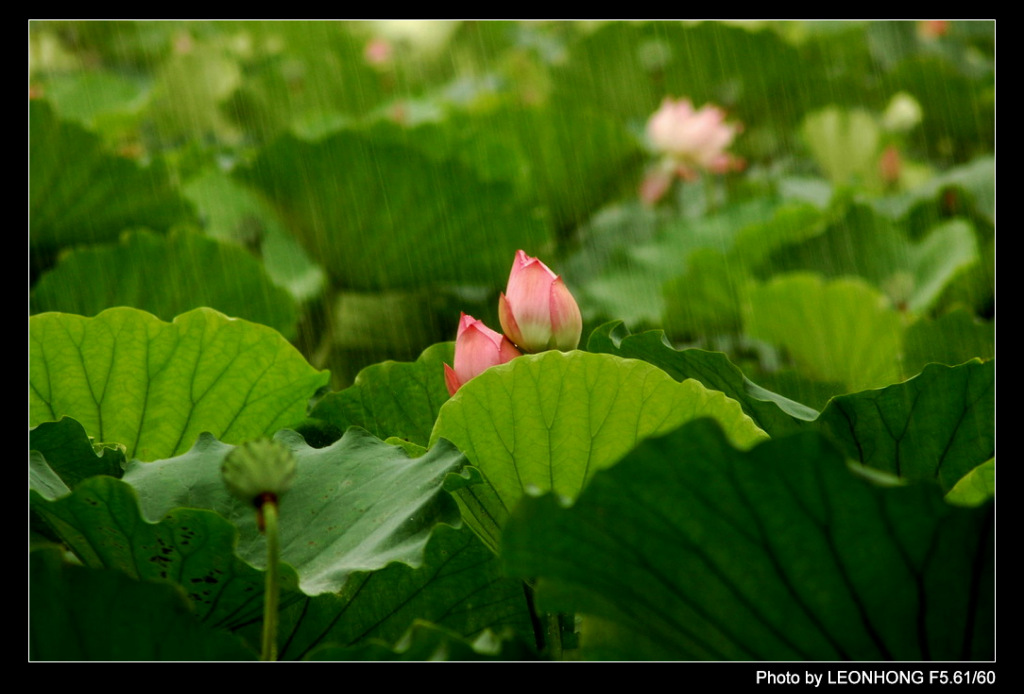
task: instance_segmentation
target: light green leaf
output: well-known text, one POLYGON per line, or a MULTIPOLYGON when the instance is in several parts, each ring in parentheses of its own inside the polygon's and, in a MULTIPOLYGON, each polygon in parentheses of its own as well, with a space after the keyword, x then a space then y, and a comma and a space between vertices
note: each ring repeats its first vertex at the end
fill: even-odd
POLYGON ((803 136, 816 161, 832 182, 844 184, 855 183, 873 183, 877 178, 877 156, 879 151, 880 129, 873 116, 866 111, 859 109, 848 110, 833 106, 806 115, 802 127, 803 136))
POLYGON ((888 385, 901 379, 900 360, 904 327, 902 319, 880 292, 863 280, 851 277, 828 281, 809 273, 793 273, 778 276, 766 283, 749 289, 748 303, 744 308, 744 321, 748 335, 786 349, 797 366, 817 380, 842 383, 848 393, 888 385))
POLYGON ((208 432, 231 443, 270 434, 303 418, 309 398, 328 382, 329 372, 317 372, 286 340, 270 328, 225 316, 208 308, 195 309, 166 323, 145 312, 129 308, 111 308, 93 318, 57 313, 40 314, 30 317, 30 427, 65 416, 75 417, 96 440, 124 444, 128 457, 150 460, 186 452, 201 432, 208 432))
POLYGON ((978 506, 995 497, 995 467, 994 458, 975 468, 960 480, 947 495, 947 500, 951 503, 967 506, 978 506))
POLYGON ((969 510, 948 504, 932 484, 880 487, 852 473, 842 456, 819 433, 807 432, 764 442, 745 452, 734 448, 713 422, 699 419, 661 437, 643 441, 615 466, 598 472, 570 509, 553 496, 523 499, 503 533, 502 555, 510 574, 537 578, 537 608, 550 612, 573 611, 582 614, 581 652, 594 659, 794 661, 798 660, 991 660, 994 656, 994 541, 992 504, 969 510))
POLYGON ((907 302, 908 308, 913 311, 923 311, 931 307, 942 292, 947 284, 956 274, 978 262, 979 256, 973 227, 964 220, 951 220, 932 229, 926 238, 908 249, 913 276, 913 291, 907 302))
POLYGON ((823 234, 781 250, 773 256, 771 266, 774 273, 800 270, 820 273, 832 280, 846 276, 859 276, 885 292, 896 305, 900 305, 916 313, 931 309, 945 288, 961 273, 975 265, 979 258, 974 226, 965 219, 954 219, 928 224, 919 240, 912 240, 907 231, 908 224, 888 219, 865 204, 853 204, 831 223, 823 234))
POLYGON ((721 422, 736 445, 747 447, 766 436, 734 401, 692 379, 679 383, 661 370, 645 362, 602 354, 551 351, 517 358, 506 364, 492 368, 468 382, 441 409, 432 436, 432 443, 444 438, 454 443, 480 472, 494 494, 486 488, 476 497, 473 486, 463 486, 457 493, 473 497, 462 502, 468 521, 492 547, 497 547, 497 529, 523 495, 552 491, 561 498, 574 499, 595 471, 612 465, 644 438, 666 432, 696 417, 712 417, 721 422))
MULTIPOLYGON (((388 445, 361 429, 351 427, 340 440, 325 448, 311 449, 297 433, 283 430, 275 438, 293 453, 297 466, 295 478, 280 505, 281 557, 298 571, 303 591, 309 595, 340 590, 351 571, 379 569, 392 560, 418 565, 426 541, 435 523, 459 524, 459 513, 454 501, 441 487, 446 473, 457 471, 466 461, 448 442, 440 443, 422 456, 410 457, 402 448, 388 445)), ((122 477, 138 491, 144 516, 155 521, 176 507, 211 509, 232 522, 240 529, 238 555, 256 567, 265 567, 265 546, 251 506, 230 495, 221 478, 220 464, 232 447, 204 434, 190 451, 178 457, 147 463, 133 462, 122 477)))
POLYGON ((197 211, 204 222, 205 233, 221 241, 258 248, 263 267, 270 278, 279 285, 284 287, 299 301, 309 300, 323 291, 324 273, 306 254, 296 240, 284 227, 272 206, 217 167, 194 177, 183 186, 183 194, 195 204, 197 211))

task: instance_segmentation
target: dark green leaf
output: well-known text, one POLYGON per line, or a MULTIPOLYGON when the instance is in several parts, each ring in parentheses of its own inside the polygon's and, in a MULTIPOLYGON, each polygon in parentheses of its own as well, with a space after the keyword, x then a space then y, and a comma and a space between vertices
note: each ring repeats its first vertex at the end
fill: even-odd
POLYGON ((969 510, 947 504, 932 484, 882 488, 852 473, 839 453, 820 435, 808 432, 762 443, 747 452, 732 448, 714 422, 700 420, 640 444, 617 465, 599 472, 570 509, 551 496, 524 499, 503 533, 502 555, 511 574, 536 577, 539 609, 584 613, 581 647, 590 658, 698 660, 981 660, 994 658, 994 546, 992 504, 969 510))
POLYGON ((955 367, 931 364, 917 376, 905 382, 882 389, 834 397, 822 412, 818 423, 825 432, 836 441, 847 456, 868 466, 909 480, 937 482, 944 491, 949 491, 961 478, 994 455, 995 437, 994 361, 974 360, 955 367))
POLYGON ((329 394, 320 400, 310 413, 311 417, 321 420, 343 431, 350 426, 360 426, 382 439, 394 436, 426 446, 439 410, 449 397, 444 381, 443 363, 453 364, 454 346, 451 342, 436 344, 425 350, 414 363, 388 361, 365 368, 357 375, 353 385, 339 392, 329 394))
POLYGON ((257 654, 228 632, 212 629, 197 621, 182 591, 170 584, 134 580, 120 571, 91 569, 62 562, 59 551, 41 550, 30 554, 30 625, 29 658, 39 661, 194 661, 255 660, 257 654))
POLYGON ((815 410, 764 389, 751 381, 722 353, 693 349, 677 350, 667 341, 662 331, 648 331, 633 335, 620 323, 612 322, 597 328, 590 336, 587 347, 589 351, 610 353, 623 357, 641 359, 657 366, 679 382, 692 377, 709 388, 721 391, 731 398, 739 402, 745 412, 763 429, 772 436, 796 430, 801 423, 815 419, 818 414, 815 410))
POLYGON ((44 275, 33 289, 30 304, 32 313, 55 311, 93 316, 112 306, 130 306, 147 311, 166 321, 195 308, 210 307, 225 314, 269 326, 291 339, 296 334, 297 306, 289 293, 271 282, 259 261, 241 247, 220 243, 210 238, 186 231, 172 232, 166 236, 144 231, 124 234, 117 245, 95 245, 75 250, 62 257, 54 269, 44 275))

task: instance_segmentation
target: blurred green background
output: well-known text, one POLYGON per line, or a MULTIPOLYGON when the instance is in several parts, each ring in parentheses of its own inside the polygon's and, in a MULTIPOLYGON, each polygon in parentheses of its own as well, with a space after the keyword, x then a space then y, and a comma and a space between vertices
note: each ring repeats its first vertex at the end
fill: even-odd
POLYGON ((664 329, 672 344, 722 350, 758 383, 817 408, 834 394, 887 385, 918 373, 926 362, 955 363, 994 356, 994 21, 919 22, 267 21, 30 21, 30 310, 95 314, 112 305, 136 306, 167 320, 198 305, 271 326, 293 342, 315 367, 332 369, 334 388, 345 387, 364 366, 386 359, 410 360, 434 342, 453 339, 461 310, 497 327, 497 302, 517 248, 539 257, 564 278, 583 309, 585 331, 618 319, 630 330, 664 329), (643 205, 636 191, 655 158, 645 142, 644 125, 666 95, 719 106, 744 127, 730 151, 746 162, 742 170, 678 185, 657 205, 643 205))

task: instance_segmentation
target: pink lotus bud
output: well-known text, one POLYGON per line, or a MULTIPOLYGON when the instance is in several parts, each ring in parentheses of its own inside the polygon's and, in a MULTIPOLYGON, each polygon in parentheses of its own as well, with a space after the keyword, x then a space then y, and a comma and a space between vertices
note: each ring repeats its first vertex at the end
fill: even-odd
POLYGON ((582 332, 582 317, 576 302, 560 277, 556 275, 540 260, 527 255, 520 249, 516 255, 505 292, 499 297, 499 318, 505 334, 524 352, 537 352, 551 349, 570 350, 577 348, 582 332))
POLYGON ((454 369, 444 363, 445 382, 450 395, 454 395, 461 386, 490 367, 508 362, 521 354, 507 337, 489 328, 482 322, 462 312, 457 334, 454 359, 454 369))
POLYGON ((658 110, 652 115, 647 124, 647 136, 653 148, 677 164, 686 167, 693 167, 716 172, 728 171, 730 159, 725 151, 741 128, 738 124, 725 124, 725 112, 717 107, 707 105, 696 111, 688 99, 673 100, 666 97, 658 110))

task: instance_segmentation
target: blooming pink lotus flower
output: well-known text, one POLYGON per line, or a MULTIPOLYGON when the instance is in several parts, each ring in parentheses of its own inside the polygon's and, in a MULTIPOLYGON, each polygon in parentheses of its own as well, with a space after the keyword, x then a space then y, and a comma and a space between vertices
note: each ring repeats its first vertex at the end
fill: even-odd
POLYGON ((694 109, 689 99, 674 100, 666 97, 659 108, 648 121, 646 130, 650 143, 657 152, 665 156, 667 168, 676 168, 683 178, 695 177, 694 169, 702 169, 716 173, 723 173, 733 168, 735 160, 725 151, 741 128, 738 124, 725 123, 725 112, 717 107, 707 105, 698 110, 694 109))
POLYGON ((505 363, 522 354, 507 337, 489 328, 482 322, 462 312, 455 345, 454 368, 444 363, 445 382, 450 395, 454 395, 457 390, 468 381, 492 366, 505 363))
POLYGON ((529 256, 524 251, 518 250, 514 261, 506 290, 499 298, 499 319, 505 334, 524 352, 537 352, 551 349, 570 350, 577 348, 582 331, 582 317, 577 304, 561 278, 554 273, 540 260, 529 256))
POLYGON ((373 38, 368 42, 364 48, 364 59, 370 64, 376 66, 385 66, 391 63, 393 55, 393 48, 390 42, 383 38, 373 38))

